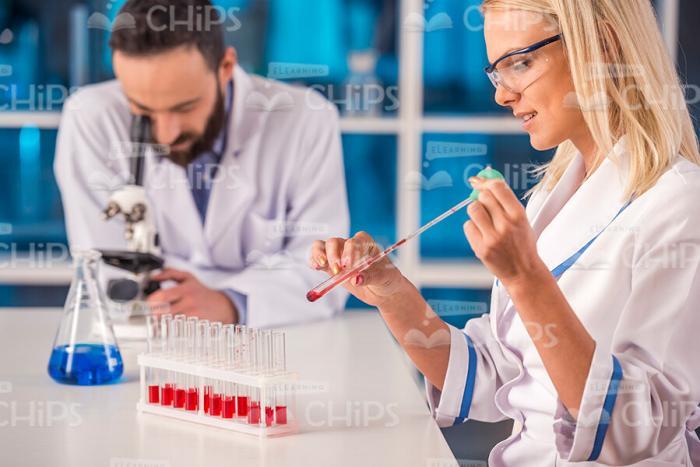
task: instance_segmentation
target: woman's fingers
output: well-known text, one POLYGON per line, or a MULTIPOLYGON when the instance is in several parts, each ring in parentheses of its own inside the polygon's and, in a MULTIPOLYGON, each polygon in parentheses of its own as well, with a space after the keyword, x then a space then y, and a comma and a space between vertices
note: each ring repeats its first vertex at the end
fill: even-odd
MULTIPOLYGON (((342 254, 341 265, 343 269, 352 268, 362 260, 364 247, 363 240, 356 235, 356 236, 346 242, 345 243, 342 254)), ((357 277, 351 277, 349 280, 352 285, 360 285, 357 281, 357 277)))
POLYGON ((474 250, 477 250, 483 239, 482 235, 472 220, 466 222, 463 226, 464 232, 467 239, 474 250))
POLYGON ((328 265, 328 261, 326 255, 326 245, 324 241, 320 240, 313 241, 313 243, 311 251, 310 264, 311 267, 318 270, 325 270, 328 265))
POLYGON ((328 267, 332 273, 334 275, 338 274, 342 268, 341 267, 341 257, 343 250, 344 244, 347 240, 340 238, 332 238, 325 241, 326 251, 326 257, 328 261, 328 267))
POLYGON ((405 283, 400 272, 392 263, 388 256, 376 261, 376 257, 383 251, 370 235, 364 232, 359 232, 350 239, 332 238, 325 241, 319 240, 313 243, 310 261, 313 266, 319 264, 319 258, 325 256, 328 265, 322 269, 329 275, 347 274, 347 279, 342 285, 355 296, 361 300, 373 306, 379 306, 380 302, 398 291, 405 283), (355 267, 361 272, 353 272, 355 267))
MULTIPOLYGON (((315 242, 312 251, 312 259, 321 256, 325 253, 328 265, 325 269, 329 274, 334 275, 355 267, 363 261, 367 261, 382 252, 372 237, 365 232, 360 232, 349 239, 331 238, 324 242, 320 241, 315 242)), ((350 279, 350 284, 355 286, 370 285, 374 279, 381 280, 382 272, 391 264, 388 259, 383 259, 350 279)))
POLYGON ((370 235, 365 232, 358 232, 354 237, 346 242, 343 250, 341 264, 344 269, 355 266, 361 261, 367 259, 378 252, 378 247, 370 235))
POLYGON ((361 246, 359 241, 354 237, 349 239, 344 243, 343 248, 341 255, 341 265, 342 269, 346 269, 352 265, 356 264, 357 260, 361 253, 359 250, 361 246))
MULTIPOLYGON (((395 267, 388 257, 378 260, 368 268, 357 275, 353 280, 353 284, 357 286, 368 285, 381 285, 387 283, 387 275, 396 271, 395 267)), ((361 251, 361 256, 360 260, 373 258, 381 254, 382 250, 378 244, 366 232, 360 232, 355 236, 362 246, 359 251, 361 251)))
POLYGON ((492 221, 492 223, 496 231, 503 232, 511 221, 508 217, 503 207, 499 201, 489 189, 482 189, 479 194, 478 203, 472 203, 475 204, 481 203, 486 209, 492 221))
POLYGON ((482 237, 488 237, 492 238, 496 233, 493 221, 489 212, 481 202, 474 202, 468 206, 467 211, 470 218, 480 233, 482 237))
POLYGON ((525 210, 515 194, 504 180, 496 180, 498 179, 486 180, 475 177, 475 187, 482 193, 490 193, 498 203, 503 212, 510 222, 516 222, 521 221, 525 210))
POLYGON ((357 233, 355 237, 360 243, 362 247, 361 251, 362 251, 363 256, 373 256, 381 253, 381 249, 379 246, 369 234, 363 231, 357 233))

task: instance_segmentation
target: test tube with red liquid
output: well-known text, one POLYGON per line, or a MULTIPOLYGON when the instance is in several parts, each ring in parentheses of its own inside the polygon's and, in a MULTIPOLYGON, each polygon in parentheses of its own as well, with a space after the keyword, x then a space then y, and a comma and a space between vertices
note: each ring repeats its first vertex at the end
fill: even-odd
MULTIPOLYGON (((210 322, 205 319, 200 319, 197 324, 196 340, 197 340, 196 346, 198 354, 196 362, 201 365, 208 365, 209 361, 211 357, 209 345, 210 333, 210 322)), ((210 406, 211 388, 211 384, 208 379, 204 379, 203 390, 203 409, 204 413, 208 413, 210 406)))
MULTIPOLYGON (((173 332, 173 339, 175 351, 175 359, 182 361, 184 361, 186 352, 185 345, 185 321, 186 319, 184 315, 176 315, 173 320, 173 324, 172 328, 173 332)), ((187 392, 186 380, 185 375, 179 373, 175 373, 175 382, 173 404, 174 408, 184 409, 186 404, 187 392)))
MULTIPOLYGON (((236 341, 236 357, 237 369, 242 372, 248 371, 250 364, 250 334, 251 330, 242 325, 235 325, 236 341)), ((249 397, 250 389, 247 385, 238 384, 236 388, 236 415, 240 418, 247 419, 249 404, 249 397)))
MULTIPOLYGON (((194 317, 188 317, 186 324, 186 361, 192 363, 196 363, 197 352, 196 347, 197 339, 196 335, 197 331, 198 318, 194 317)), ((199 393, 196 376, 187 373, 186 378, 186 386, 187 390, 185 406, 185 410, 190 411, 198 411, 199 399, 199 393)))
MULTIPOLYGON (((162 351, 162 356, 165 358, 173 358, 174 350, 171 334, 172 314, 163 314, 160 319, 160 335, 162 351)), ((162 377, 160 391, 160 404, 163 406, 173 406, 174 390, 175 386, 173 372, 169 370, 162 371, 162 377)))
MULTIPOLYGON (((272 332, 272 365, 274 374, 282 374, 286 373, 286 337, 284 332, 278 331, 272 332)), ((286 385, 280 384, 275 387, 274 395, 275 423, 279 425, 283 425, 287 424, 287 413, 289 390, 286 385)))
MULTIPOLYGON (((147 353, 152 354, 159 353, 161 342, 157 316, 152 315, 146 315, 146 325, 147 337, 146 341, 147 347, 147 353)), ((148 404, 160 404, 160 389, 161 371, 150 367, 146 369, 146 381, 148 400, 148 404)))
MULTIPOLYGON (((269 376, 274 374, 273 359, 273 336, 272 331, 267 330, 260 333, 260 368, 260 373, 269 376)), ((264 392, 264 397, 261 397, 261 416, 264 416, 264 420, 261 420, 261 424, 263 423, 267 426, 271 426, 274 421, 275 392, 273 387, 267 387, 264 392)))
MULTIPOLYGON (((210 329, 209 348, 210 356, 208 365, 212 367, 221 367, 222 353, 222 322, 213 322, 210 329)), ((223 406, 222 393, 222 382, 218 380, 214 380, 210 382, 211 394, 210 392, 209 415, 217 417, 221 416, 223 406)))
MULTIPOLYGON (((252 375, 257 375, 259 371, 261 360, 261 345, 262 341, 259 330, 249 330, 248 341, 249 363, 249 373, 252 375)), ((260 424, 261 416, 260 395, 260 391, 258 387, 249 387, 249 393, 247 422, 251 425, 256 425, 260 424)))
MULTIPOLYGON (((236 369, 235 361, 236 359, 236 338, 235 327, 232 323, 223 326, 222 330, 223 334, 222 338, 224 353, 224 368, 230 372, 236 369)), ((225 382, 222 389, 221 400, 222 408, 221 413, 221 417, 225 419, 231 419, 235 416, 236 410, 236 383, 225 382)))

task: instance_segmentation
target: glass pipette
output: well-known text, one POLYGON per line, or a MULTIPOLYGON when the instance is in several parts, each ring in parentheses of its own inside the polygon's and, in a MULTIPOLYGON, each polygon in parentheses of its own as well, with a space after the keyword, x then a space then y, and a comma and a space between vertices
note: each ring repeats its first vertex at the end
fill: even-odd
MULTIPOLYGON (((416 231, 393 244, 376 256, 369 256, 362 259, 358 264, 347 271, 344 271, 332 276, 308 292, 306 296, 307 300, 311 302, 315 302, 332 290, 337 286, 342 284, 387 256, 410 240, 418 236, 424 232, 478 199, 479 191, 473 190, 469 197, 421 227, 416 231)), ((481 171, 477 176, 486 179, 504 179, 502 174, 488 165, 487 168, 481 171)))

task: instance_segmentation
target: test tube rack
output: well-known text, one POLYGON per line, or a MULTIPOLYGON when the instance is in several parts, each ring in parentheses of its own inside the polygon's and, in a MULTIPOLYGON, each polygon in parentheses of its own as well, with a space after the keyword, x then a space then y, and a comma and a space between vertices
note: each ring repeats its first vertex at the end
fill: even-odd
POLYGON ((293 389, 296 385, 297 373, 289 372, 270 374, 254 374, 166 358, 158 353, 143 353, 136 358, 140 369, 140 399, 136 406, 139 413, 148 413, 239 432, 264 438, 268 437, 289 435, 298 431, 298 421, 295 416, 295 399, 293 389), (259 389, 260 393, 260 423, 252 424, 238 417, 227 419, 209 415, 204 412, 204 401, 205 387, 215 381, 235 384, 259 389), (197 411, 188 411, 178 408, 151 403, 148 400, 146 376, 148 369, 166 371, 196 377, 199 398, 197 411), (277 417, 276 407, 266 407, 265 401, 269 400, 270 392, 281 387, 285 388, 287 394, 285 412, 285 424, 267 424, 266 409, 271 409, 277 417))

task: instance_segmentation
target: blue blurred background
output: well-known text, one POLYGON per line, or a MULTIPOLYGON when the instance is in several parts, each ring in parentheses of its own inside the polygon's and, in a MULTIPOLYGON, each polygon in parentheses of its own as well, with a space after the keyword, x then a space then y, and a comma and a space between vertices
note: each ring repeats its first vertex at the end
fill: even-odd
MULTIPOLYGON (((52 171, 56 125, 65 91, 71 88, 112 78, 108 29, 123 1, 0 0, 0 100, 3 118, 13 112, 24 112, 20 125, 8 118, 0 121, 0 240, 5 254, 66 243, 61 204, 52 171)), ((337 102, 344 117, 396 119, 398 112, 392 94, 398 96, 401 31, 400 0, 220 0, 215 3, 234 12, 241 27, 227 33, 227 42, 237 48, 241 64, 249 71, 268 76, 276 62, 326 65, 327 73, 301 82, 320 87, 329 98, 337 102), (343 93, 349 84, 376 84, 387 92, 383 102, 360 108, 343 93)), ((421 172, 404 181, 398 176, 400 126, 380 132, 347 131, 343 136, 353 231, 367 230, 385 245, 398 237, 397 216, 402 190, 420 190, 420 222, 426 221, 466 196, 466 179, 488 163, 520 179, 514 185, 521 194, 534 183, 527 171, 531 164, 545 162, 552 154, 532 151, 525 135, 516 133, 501 135, 441 130, 438 124, 434 132, 423 134, 417 141, 422 158, 421 172), (453 150, 459 157, 440 157, 453 150)), ((477 0, 429 0, 425 2, 423 73, 423 117, 455 117, 475 121, 486 116, 508 115, 493 102, 493 88, 482 72, 486 59, 477 0)), ((67 290, 63 279, 48 280, 40 286, 15 278, 5 262, 4 280, 0 280, 0 306, 60 306, 67 290)), ((461 229, 464 218, 456 216, 420 238, 419 255, 423 261, 458 261, 473 258, 461 229)), ((700 17, 698 1, 682 1, 678 36, 681 44, 680 68, 689 83, 700 83, 700 46, 692 34, 693 22, 700 17)), ((482 283, 453 289, 433 281, 422 288, 429 299, 472 302, 479 311, 488 303, 489 289, 482 283)), ((462 325, 471 313, 447 317, 453 324, 462 325)), ((350 307, 361 305, 351 300, 350 307)))

